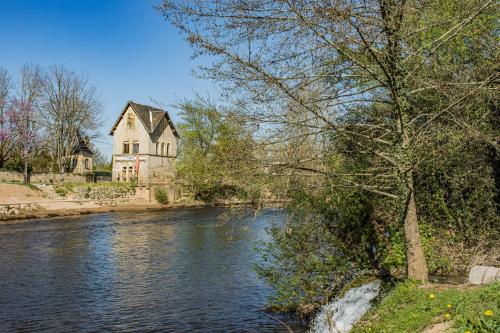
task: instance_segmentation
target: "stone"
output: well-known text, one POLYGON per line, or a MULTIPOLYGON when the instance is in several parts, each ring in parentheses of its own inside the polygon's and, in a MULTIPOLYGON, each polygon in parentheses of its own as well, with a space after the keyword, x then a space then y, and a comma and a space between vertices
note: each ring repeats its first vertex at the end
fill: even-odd
POLYGON ((470 271, 468 279, 468 283, 476 285, 485 284, 499 280, 500 280, 500 268, 489 266, 474 266, 470 271))

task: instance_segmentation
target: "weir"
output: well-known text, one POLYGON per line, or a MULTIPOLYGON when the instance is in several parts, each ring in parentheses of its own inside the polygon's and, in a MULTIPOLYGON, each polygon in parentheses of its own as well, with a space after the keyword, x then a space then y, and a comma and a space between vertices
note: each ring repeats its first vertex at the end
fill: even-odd
POLYGON ((309 333, 346 333, 350 331, 355 323, 366 313, 371 306, 371 302, 379 293, 382 283, 378 280, 374 280, 359 287, 353 288, 346 292, 344 296, 329 303, 323 306, 311 323, 309 333))

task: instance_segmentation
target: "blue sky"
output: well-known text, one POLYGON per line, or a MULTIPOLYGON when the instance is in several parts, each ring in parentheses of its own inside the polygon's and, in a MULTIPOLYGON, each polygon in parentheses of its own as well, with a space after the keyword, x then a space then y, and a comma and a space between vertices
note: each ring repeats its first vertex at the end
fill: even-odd
MULTIPOLYGON (((24 63, 34 63, 45 67, 55 64, 61 64, 75 72, 87 74, 90 84, 96 87, 104 106, 104 125, 100 132, 101 136, 96 146, 109 156, 111 139, 107 133, 128 99, 141 103, 150 103, 151 99, 170 105, 179 99, 193 97, 195 91, 203 95, 217 96, 212 82, 196 79, 191 72, 197 68, 199 61, 191 59, 192 51, 178 33, 153 7, 159 1, 147 0, 0 0, 0 65, 15 76, 24 63)), ((168 110, 175 122, 178 118, 176 110, 169 106, 168 110)))

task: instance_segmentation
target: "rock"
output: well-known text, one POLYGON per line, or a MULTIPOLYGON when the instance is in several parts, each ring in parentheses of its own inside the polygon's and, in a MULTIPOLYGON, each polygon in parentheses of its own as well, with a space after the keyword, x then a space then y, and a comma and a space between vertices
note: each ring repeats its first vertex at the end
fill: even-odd
POLYGON ((468 281, 469 284, 479 285, 480 284, 486 284, 500 279, 500 268, 489 266, 474 266, 471 270, 469 274, 468 281))
POLYGON ((437 323, 430 326, 426 328, 421 332, 423 333, 439 333, 446 332, 450 329, 452 322, 444 322, 440 323, 437 323))

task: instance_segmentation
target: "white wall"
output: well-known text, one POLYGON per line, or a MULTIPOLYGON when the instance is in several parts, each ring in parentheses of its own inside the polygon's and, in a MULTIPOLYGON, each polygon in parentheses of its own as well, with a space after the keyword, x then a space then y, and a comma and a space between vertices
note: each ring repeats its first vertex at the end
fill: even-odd
POLYGON ((129 141, 130 147, 129 153, 133 152, 132 151, 132 145, 134 141, 139 141, 139 153, 145 154, 149 152, 150 139, 148 134, 141 121, 135 113, 129 105, 121 120, 118 124, 113 134, 113 154, 123 154, 123 141, 129 141), (128 116, 131 112, 134 117, 134 126, 128 126, 127 123, 128 116))

